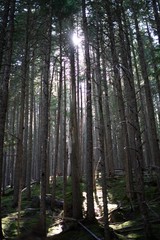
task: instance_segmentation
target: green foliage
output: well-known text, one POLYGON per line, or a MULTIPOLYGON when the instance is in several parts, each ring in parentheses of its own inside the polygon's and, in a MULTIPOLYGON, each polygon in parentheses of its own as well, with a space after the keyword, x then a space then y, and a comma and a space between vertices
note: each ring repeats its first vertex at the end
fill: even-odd
POLYGON ((2 225, 3 231, 5 235, 5 237, 11 236, 13 237, 17 236, 17 215, 15 214, 10 214, 9 216, 2 219, 2 225))
MULTIPOLYGON (((5 193, 5 194, 2 198, 2 224, 4 233, 7 238, 8 236, 10 240, 12 237, 16 237, 18 233, 17 231, 18 227, 18 210, 12 207, 13 199, 13 189, 9 188, 8 188, 5 193)), ((26 197, 26 191, 22 191, 22 200, 20 216, 20 228, 21 232, 25 232, 30 230, 38 221, 39 217, 39 210, 29 210, 29 207, 32 201, 28 201, 26 197)), ((40 186, 37 182, 31 186, 32 196, 39 196, 40 192, 40 186)), ((51 216, 47 216, 47 225, 48 227, 50 223, 51 225, 51 216)))
POLYGON ((156 74, 160 74, 160 45, 156 45, 158 46, 155 46, 154 51, 155 55, 155 59, 154 60, 157 65, 158 69, 158 70, 156 74))
POLYGON ((109 187, 108 191, 109 199, 111 202, 124 201, 124 200, 126 201, 127 200, 125 188, 125 181, 124 177, 118 177, 117 179, 113 179, 109 181, 109 187))
POLYGON ((61 19, 67 18, 72 14, 76 13, 78 10, 80 6, 80 1, 78 0, 54 0, 53 3, 53 12, 57 18, 63 20, 61 19))
POLYGON ((12 202, 13 196, 12 198, 13 193, 13 189, 9 188, 8 188, 5 193, 5 194, 2 198, 2 204, 1 209, 2 209, 1 213, 2 215, 0 216, 7 216, 5 215, 13 212, 12 206, 12 202))

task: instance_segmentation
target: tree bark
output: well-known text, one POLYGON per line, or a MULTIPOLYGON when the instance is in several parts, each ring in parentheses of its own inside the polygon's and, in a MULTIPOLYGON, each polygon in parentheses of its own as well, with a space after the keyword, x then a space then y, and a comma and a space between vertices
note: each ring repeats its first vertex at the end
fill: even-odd
POLYGON ((93 221, 95 218, 94 204, 93 191, 93 145, 92 126, 92 106, 91 87, 91 75, 90 62, 89 43, 88 28, 87 24, 86 9, 86 1, 82 0, 82 4, 83 24, 83 28, 84 34, 85 40, 84 38, 85 50, 86 72, 87 95, 87 112, 86 121, 87 127, 86 125, 87 134, 86 145, 87 143, 86 154, 86 175, 87 193, 87 216, 88 220, 93 221))
POLYGON ((19 116, 18 136, 17 147, 17 155, 15 165, 15 170, 14 187, 13 206, 17 206, 20 198, 22 186, 22 175, 23 167, 22 167, 24 159, 24 148, 23 144, 24 130, 24 120, 25 106, 25 102, 26 92, 25 94, 26 88, 26 82, 28 81, 29 61, 28 59, 29 55, 29 31, 30 11, 30 7, 28 4, 28 9, 26 19, 26 30, 24 51, 24 55, 22 63, 22 69, 21 88, 21 97, 20 101, 21 101, 19 116))
POLYGON ((62 57, 62 21, 63 20, 59 19, 59 41, 60 47, 59 45, 60 55, 60 68, 59 81, 58 98, 57 116, 56 120, 55 137, 55 148, 54 153, 53 176, 52 194, 52 207, 54 206, 55 198, 56 182, 57 170, 58 160, 59 144, 60 138, 59 134, 60 128, 61 112, 62 96, 62 88, 63 74, 62 57))
POLYGON ((32 142, 33 134, 33 107, 34 101, 33 103, 34 97, 34 81, 35 63, 34 52, 33 50, 32 67, 31 71, 30 86, 30 111, 29 124, 29 128, 28 151, 28 157, 27 166, 26 177, 27 195, 28 200, 30 200, 31 196, 31 169, 33 154, 33 140, 32 142))
POLYGON ((63 179, 64 177, 63 184, 63 190, 64 202, 63 207, 64 213, 64 217, 67 217, 67 197, 66 193, 67 187, 67 174, 68 158, 67 150, 66 139, 66 118, 67 120, 66 116, 66 112, 67 114, 66 109, 67 100, 66 85, 66 78, 65 67, 65 63, 64 66, 64 115, 63 124, 64 128, 63 130, 64 134, 63 139, 63 149, 64 153, 63 151, 64 158, 63 173, 63 179))
MULTIPOLYGON (((1 62, 1 64, 3 60, 3 65, 2 69, 0 64, 0 68, 1 74, 0 79, 0 190, 2 186, 2 177, 3 161, 4 141, 4 136, 5 126, 6 116, 8 101, 8 87, 11 68, 12 48, 13 44, 13 40, 14 20, 15 4, 15 0, 11 0, 6 2, 5 12, 6 16, 4 16, 3 23, 4 30, 2 29, 0 52, 0 56, 2 57, 1 62), (3 47, 5 40, 6 42, 5 52, 3 56, 1 55, 3 51, 3 47), (10 4, 10 12, 8 9, 8 4, 10 4), (7 26, 8 23, 8 28, 7 26)), ((2 224, 1 219, 1 215, 0 217, 0 238, 3 239, 2 224)), ((1 192, 0 194, 0 207, 1 205, 1 192)))
MULTIPOLYGON (((72 208, 73 206, 72 212, 73 218, 77 219, 81 219, 82 217, 82 196, 80 186, 80 173, 79 156, 80 158, 79 151, 79 138, 78 131, 77 112, 76 91, 76 84, 75 63, 75 51, 72 41, 70 44, 70 56, 71 76, 71 94, 70 121, 70 125, 71 145, 71 169, 72 189, 72 208)), ((73 28, 73 18, 71 18, 71 31, 73 28)))
MULTIPOLYGON (((114 176, 114 165, 113 148, 112 130, 111 119, 111 114, 109 102, 109 93, 107 80, 106 65, 106 58, 105 54, 103 54, 102 55, 102 71, 103 83, 105 95, 104 98, 104 103, 105 107, 104 112, 104 121, 106 133, 107 149, 108 167, 109 174, 110 176, 114 176)), ((104 42, 103 40, 103 36, 101 31, 101 40, 100 38, 101 52, 103 53, 103 49, 102 47, 104 42)))
POLYGON ((7 31, 7 24, 9 20, 8 19, 9 15, 10 7, 11 0, 6 0, 4 5, 4 9, 3 13, 2 22, 0 28, 0 72, 2 67, 3 56, 5 52, 6 44, 5 40, 7 32, 6 29, 7 31))
MULTIPOLYGON (((101 73, 100 60, 100 56, 99 45, 100 47, 98 36, 98 34, 99 30, 97 25, 97 39, 96 46, 97 44, 96 55, 96 74, 98 98, 98 102, 99 120, 99 135, 100 155, 100 160, 101 170, 102 178, 101 176, 102 187, 103 199, 104 219, 104 225, 105 239, 111 240, 111 233, 109 228, 108 211, 107 189, 109 188, 107 188, 106 171, 105 152, 105 148, 104 143, 108 144, 106 136, 106 131, 104 121, 104 116, 102 104, 103 100, 102 99, 103 94, 102 93, 102 88, 101 73)), ((109 160, 107 159, 108 160, 107 162, 109 163, 109 160)), ((109 167, 110 167, 110 163, 109 165, 108 163, 109 167)))
POLYGON ((121 141, 123 145, 121 146, 120 144, 121 150, 121 160, 122 162, 124 158, 125 160, 126 180, 126 191, 129 198, 132 203, 133 195, 133 180, 131 164, 131 160, 129 148, 129 143, 127 127, 126 122, 125 113, 125 109, 122 91, 121 81, 120 70, 118 67, 119 66, 119 62, 118 55, 116 50, 115 37, 114 32, 112 15, 111 10, 111 3, 112 2, 108 1, 105 6, 107 7, 105 7, 107 14, 109 30, 109 34, 111 51, 112 60, 114 77, 115 77, 115 87, 117 95, 118 106, 118 110, 120 123, 119 122, 120 128, 120 133, 121 141))
POLYGON ((152 4, 154 13, 155 21, 157 29, 157 33, 159 42, 160 45, 160 18, 158 10, 158 5, 157 7, 158 2, 156 0, 152 0, 152 4))
POLYGON ((51 2, 50 0, 50 5, 48 9, 48 15, 46 21, 46 34, 42 47, 43 70, 42 83, 42 105, 41 126, 40 134, 41 138, 41 171, 40 175, 41 183, 41 188, 40 213, 40 221, 42 228, 42 234, 45 238, 47 233, 46 224, 46 191, 47 171, 48 151, 48 130, 49 118, 48 120, 49 112, 49 88, 50 68, 50 63, 51 43, 52 22, 52 11, 51 2))
POLYGON ((149 136, 150 144, 152 157, 154 164, 156 164, 159 168, 160 166, 160 152, 158 140, 156 125, 154 111, 152 96, 150 86, 147 70, 147 66, 145 58, 143 42, 142 41, 141 34, 139 29, 139 25, 138 21, 134 7, 134 4, 132 4, 132 8, 134 16, 135 25, 136 31, 136 37, 138 45, 138 49, 140 65, 141 67, 142 75, 144 82, 145 95, 146 99, 148 116, 148 120, 149 126, 148 124, 149 136))

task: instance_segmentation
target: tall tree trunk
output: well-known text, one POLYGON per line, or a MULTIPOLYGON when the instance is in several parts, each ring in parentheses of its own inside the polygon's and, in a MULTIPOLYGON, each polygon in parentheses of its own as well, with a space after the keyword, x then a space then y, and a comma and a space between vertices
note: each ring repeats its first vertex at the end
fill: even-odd
POLYGON ((31 197, 31 169, 33 154, 33 139, 32 141, 33 135, 33 107, 34 101, 33 103, 34 97, 34 77, 35 65, 34 52, 33 50, 32 67, 31 71, 30 86, 30 109, 29 126, 29 135, 28 152, 27 166, 26 177, 27 193, 27 197, 29 201, 31 197))
MULTIPOLYGON (((35 157, 34 167, 35 169, 36 180, 39 182, 40 182, 40 178, 41 164, 41 136, 42 114, 43 114, 42 111, 42 91, 43 93, 42 84, 42 76, 41 74, 40 86, 39 103, 38 110, 39 108, 39 115, 37 119, 37 141, 36 143, 37 153, 35 157)), ((36 112, 35 114, 35 117, 34 118, 36 124, 36 112)), ((36 110, 35 108, 34 113, 36 110)))
POLYGON ((155 53, 154 48, 153 41, 149 27, 147 20, 146 18, 146 23, 147 31, 149 39, 150 46, 151 50, 151 54, 153 69, 155 74, 157 89, 157 93, 158 97, 157 95, 158 100, 157 101, 158 106, 157 107, 158 111, 159 125, 160 123, 160 74, 158 70, 158 65, 157 65, 155 53))
POLYGON ((29 72, 28 74, 29 70, 28 68, 27 72, 26 81, 27 79, 26 83, 25 92, 25 105, 24 109, 25 107, 24 118, 24 133, 23 144, 24 148, 23 159, 22 178, 22 187, 25 187, 26 185, 27 166, 28 158, 28 149, 29 133, 29 125, 28 127, 29 123, 29 72))
MULTIPOLYGON (((141 104, 140 125, 141 126, 140 128, 143 133, 141 136, 141 137, 145 143, 143 146, 144 150, 144 154, 145 164, 149 166, 151 162, 151 154, 149 142, 149 138, 147 128, 147 123, 145 115, 145 104, 143 94, 143 89, 141 87, 140 74, 138 68, 138 63, 137 61, 135 49, 133 43, 133 34, 131 28, 131 26, 129 30, 130 32, 131 46, 132 50, 133 60, 133 65, 135 69, 135 76, 137 81, 137 85, 139 90, 139 95, 138 93, 140 100, 141 104)), ((129 27, 129 23, 128 21, 128 25, 129 27)))
POLYGON ((21 193, 22 183, 22 170, 23 170, 22 166, 24 157, 23 150, 24 150, 23 147, 24 127, 24 118, 25 106, 25 102, 26 92, 25 94, 26 86, 26 82, 28 81, 27 76, 28 78, 29 64, 28 60, 29 54, 29 31, 30 11, 30 7, 28 4, 28 10, 26 18, 26 30, 24 51, 24 55, 22 63, 22 70, 21 89, 21 99, 19 122, 18 132, 17 151, 17 155, 15 164, 15 168, 14 187, 13 206, 17 206, 21 201, 19 203, 21 193))
MULTIPOLYGON (((119 63, 118 57, 116 49, 115 39, 114 32, 112 15, 111 10, 111 2, 107 1, 106 5, 106 9, 105 7, 107 13, 109 30, 109 34, 111 49, 112 60, 114 76, 115 78, 115 87, 117 92, 118 110, 120 120, 121 132, 121 141, 124 144, 120 147, 124 150, 121 150, 123 159, 125 159, 126 180, 126 191, 129 198, 132 203, 133 195, 133 178, 132 174, 131 161, 130 154, 128 146, 129 146, 128 134, 125 116, 125 110, 123 97, 121 83, 120 69, 118 69, 119 63)), ((121 161, 123 161, 122 158, 121 161)))
MULTIPOLYGON (((70 56, 71 76, 71 105, 70 110, 71 114, 70 119, 70 124, 71 144, 71 167, 72 187, 72 205, 73 209, 72 210, 72 214, 73 218, 77 219, 81 219, 82 217, 82 196, 80 186, 80 175, 79 156, 80 158, 79 151, 79 138, 78 131, 77 112, 76 91, 76 84, 75 63, 75 51, 72 41, 70 44, 70 56)), ((73 28, 73 18, 70 20, 72 21, 71 26, 71 31, 73 28)))
POLYGON ((86 12, 86 1, 82 0, 82 6, 83 28, 84 34, 85 40, 84 38, 85 50, 86 72, 87 95, 87 110, 86 123, 87 137, 86 142, 87 146, 86 151, 86 175, 87 193, 87 219, 91 221, 95 219, 94 203, 93 192, 93 145, 92 126, 92 105, 91 86, 91 74, 90 61, 89 42, 88 30, 86 12))
POLYGON ((9 15, 10 7, 11 0, 6 0, 4 6, 3 14, 2 19, 1 25, 0 28, 0 70, 1 70, 3 58, 3 54, 6 52, 4 51, 6 47, 6 40, 5 42, 7 31, 6 32, 7 28, 8 20, 9 15))
POLYGON ((55 143, 54 160, 53 177, 52 194, 52 207, 54 206, 55 198, 56 183, 57 167, 58 161, 59 143, 59 134, 60 126, 61 110, 62 92, 62 80, 63 74, 62 57, 62 21, 63 20, 59 19, 59 41, 60 47, 59 45, 60 55, 60 68, 59 81, 58 98, 57 116, 56 121, 55 136, 55 143))
POLYGON ((17 111, 15 104, 16 106, 15 102, 16 102, 15 100, 11 110, 11 116, 12 116, 11 120, 12 118, 11 122, 12 136, 13 136, 12 140, 11 151, 10 166, 10 182, 9 184, 12 188, 13 186, 14 180, 13 176, 14 170, 15 154, 15 145, 14 147, 15 143, 14 145, 15 137, 15 123, 16 109, 17 111))
MULTIPOLYGON (((111 113, 109 103, 109 93, 107 80, 106 75, 107 77, 106 68, 106 58, 105 53, 103 54, 102 55, 102 74, 104 90, 105 94, 104 99, 104 119, 106 133, 107 151, 108 165, 108 169, 110 176, 114 176, 114 165, 113 148, 112 132, 111 119, 111 113)), ((100 42, 101 48, 102 54, 103 52, 103 47, 102 47, 104 43, 102 32, 102 28, 101 31, 101 37, 100 42)))
POLYGON ((47 172, 48 150, 48 130, 49 118, 48 120, 49 112, 49 88, 50 68, 50 63, 51 43, 52 22, 52 11, 51 2, 50 0, 50 5, 48 9, 48 15, 46 21, 46 35, 44 41, 43 40, 42 51, 43 66, 42 87, 42 105, 41 126, 40 134, 41 138, 41 172, 40 176, 41 182, 41 190, 40 211, 40 220, 42 229, 41 230, 43 236, 46 237, 46 231, 47 233, 46 224, 46 190, 47 172))
MULTIPOLYGON (((3 159, 4 137, 5 125, 7 108, 8 100, 8 86, 10 74, 11 66, 12 48, 13 40, 14 20, 15 4, 15 0, 10 0, 12 1, 6 1, 6 5, 5 8, 6 12, 4 17, 2 26, 4 27, 4 31, 2 28, 1 43, 0 49, 1 53, 0 55, 2 58, 3 46, 4 42, 6 41, 5 53, 4 53, 3 57, 0 62, 1 64, 3 60, 3 67, 2 69, 0 64, 0 74, 1 72, 0 81, 0 190, 2 186, 2 179, 3 159), (8 5, 10 2, 10 12, 8 9, 8 5)), ((0 216, 0 238, 3 239, 2 225, 1 218, 1 214, 0 216)), ((1 192, 0 194, 0 207, 1 205, 1 192)))
POLYGON ((147 66, 145 58, 144 47, 141 35, 139 28, 139 25, 137 17, 134 6, 134 2, 132 5, 132 7, 134 18, 136 31, 136 35, 138 46, 139 59, 142 73, 142 75, 144 82, 145 95, 146 99, 147 109, 148 114, 149 132, 149 136, 151 151, 153 161, 157 168, 158 167, 159 169, 160 165, 160 152, 158 140, 156 125, 154 112, 153 101, 150 86, 149 79, 147 71, 147 66))
POLYGON ((151 237, 151 232, 150 225, 148 219, 148 214, 147 207, 145 201, 144 183, 143 178, 143 155, 142 148, 141 135, 138 117, 138 112, 136 98, 134 82, 131 58, 130 44, 128 34, 128 30, 126 24, 125 14, 121 0, 117 0, 117 12, 119 28, 119 35, 121 46, 123 46, 123 51, 121 51, 122 65, 122 69, 124 82, 124 86, 126 101, 126 111, 127 127, 129 138, 129 144, 130 144, 129 148, 131 153, 131 157, 132 165, 134 166, 136 175, 137 176, 136 181, 136 185, 135 189, 136 191, 141 213, 143 217, 144 221, 145 231, 147 238, 151 237), (122 21, 123 17, 124 27, 122 21), (125 31, 125 36, 124 34, 125 31))
MULTIPOLYGON (((98 98, 98 102, 99 118, 99 135, 100 155, 100 159, 102 178, 101 176, 102 186, 103 199, 104 217, 104 225, 105 239, 111 240, 111 234, 109 228, 108 213, 108 209, 107 190, 106 171, 105 152, 105 148, 104 143, 108 144, 106 136, 106 131, 104 121, 104 117, 102 103, 103 102, 102 97, 103 96, 102 91, 101 71, 100 60, 100 52, 99 48, 100 46, 98 36, 99 30, 97 25, 97 39, 96 46, 97 44, 96 55, 96 62, 97 60, 96 69, 96 74, 98 98)), ((109 159, 108 162, 109 164, 109 159)))
POLYGON ((66 193, 67 185, 67 172, 68 158, 66 142, 66 107, 67 101, 66 84, 66 79, 65 66, 65 62, 64 64, 64 88, 63 86, 64 90, 64 116, 63 123, 64 127, 63 132, 64 132, 63 141, 63 149, 64 153, 63 151, 64 158, 63 173, 63 179, 64 177, 63 184, 63 191, 64 205, 63 203, 64 217, 68 216, 67 215, 67 197, 66 193))

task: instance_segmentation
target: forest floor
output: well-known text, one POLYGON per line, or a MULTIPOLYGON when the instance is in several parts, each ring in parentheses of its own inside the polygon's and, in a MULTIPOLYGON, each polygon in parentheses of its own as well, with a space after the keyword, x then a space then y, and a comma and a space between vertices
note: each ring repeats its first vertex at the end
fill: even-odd
MULTIPOLYGON (((95 198, 95 209, 97 222, 92 223, 88 223, 85 219, 80 222, 77 222, 70 218, 63 220, 63 211, 62 207, 63 203, 63 188, 62 179, 60 176, 57 180, 56 193, 57 198, 54 212, 50 207, 50 195, 48 195, 47 202, 47 219, 48 235, 47 239, 70 240, 86 240, 99 239, 104 239, 103 203, 102 198, 101 179, 96 179, 96 190, 94 194, 95 198)), ((144 234, 144 223, 143 218, 140 213, 138 204, 136 201, 131 204, 126 196, 125 185, 125 180, 124 176, 115 176, 117 177, 107 179, 108 189, 108 203, 110 227, 114 233, 114 239, 126 240, 129 239, 133 240, 136 239, 141 240, 145 239, 144 234)), ((26 195, 26 191, 23 191, 22 196, 22 202, 20 216, 20 222, 19 229, 22 234, 27 233, 32 231, 34 234, 38 234, 39 229, 36 228, 39 217, 39 195, 40 187, 38 183, 32 184, 32 197, 30 201, 27 200, 26 195)), ((149 217, 148 217, 152 230, 152 239, 160 239, 160 196, 157 187, 155 176, 150 174, 145 176, 145 191, 147 208, 149 217)), ((2 198, 2 207, 1 211, 2 217, 3 229, 6 239, 15 239, 18 234, 18 210, 12 207, 13 189, 7 188, 3 197, 2 198)), ((83 203, 84 218, 85 218, 86 208, 86 200, 85 185, 82 181, 83 203)), ((67 190, 68 201, 70 202, 71 198, 71 184, 69 179, 67 190)), ((23 237, 22 239, 29 239, 23 237)))

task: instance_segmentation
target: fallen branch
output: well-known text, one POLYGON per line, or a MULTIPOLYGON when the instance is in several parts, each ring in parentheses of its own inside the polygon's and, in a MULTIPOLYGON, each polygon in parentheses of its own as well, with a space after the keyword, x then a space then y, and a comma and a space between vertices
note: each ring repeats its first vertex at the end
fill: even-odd
POLYGON ((76 221, 78 220, 73 218, 67 217, 61 217, 63 218, 59 218, 59 219, 71 221, 77 222, 80 226, 84 229, 97 240, 101 240, 103 239, 99 238, 90 230, 79 221, 76 221))
POLYGON ((101 240, 103 239, 99 238, 91 231, 79 221, 78 220, 78 224, 83 228, 91 235, 97 240, 101 240))

